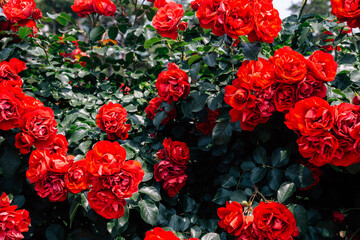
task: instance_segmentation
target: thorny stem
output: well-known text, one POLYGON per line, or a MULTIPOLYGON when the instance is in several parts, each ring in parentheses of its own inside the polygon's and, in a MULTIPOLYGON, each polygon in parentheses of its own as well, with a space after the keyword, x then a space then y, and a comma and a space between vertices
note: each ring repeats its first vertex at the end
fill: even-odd
POLYGON ((303 13, 305 7, 307 3, 307 0, 303 0, 302 6, 300 10, 300 12, 298 18, 299 19, 300 19, 303 13))

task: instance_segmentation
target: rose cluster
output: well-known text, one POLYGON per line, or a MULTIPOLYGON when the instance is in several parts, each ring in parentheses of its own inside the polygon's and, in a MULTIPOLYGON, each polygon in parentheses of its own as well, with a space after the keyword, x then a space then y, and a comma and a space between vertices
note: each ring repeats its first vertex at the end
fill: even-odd
POLYGON ((286 113, 300 100, 315 96, 322 98, 326 96, 327 89, 325 83, 335 80, 337 68, 337 64, 331 54, 320 51, 316 51, 306 60, 304 56, 288 47, 284 47, 276 50, 274 55, 268 60, 261 58, 257 61, 251 61, 245 60, 242 64, 237 73, 237 79, 233 80, 232 84, 225 87, 224 101, 232 107, 230 111, 231 121, 234 122, 239 121, 243 130, 252 131, 259 124, 267 122, 272 114, 276 111, 286 113))
POLYGON ((133 193, 138 192, 138 186, 143 179, 144 173, 140 162, 133 160, 126 160, 126 150, 118 142, 100 141, 95 144, 92 150, 89 151, 86 156, 86 162, 87 170, 90 176, 91 182, 90 190, 87 195, 90 207, 95 210, 95 212, 107 219, 113 219, 122 217, 124 213, 126 203, 125 199, 131 197, 133 193))
POLYGON ((297 141, 299 147, 299 151, 302 156, 306 158, 310 158, 309 162, 317 166, 321 166, 325 164, 332 164, 338 166, 348 166, 355 163, 360 162, 359 156, 360 150, 359 146, 360 140, 360 106, 355 105, 348 103, 341 103, 340 105, 332 106, 325 100, 317 97, 312 97, 298 102, 295 106, 285 117, 285 123, 289 129, 296 131, 299 137, 297 141))
POLYGON ((217 124, 216 121, 220 113, 220 109, 216 109, 215 111, 210 110, 212 109, 207 108, 207 113, 208 111, 207 117, 205 122, 198 122, 196 123, 196 127, 202 134, 207 135, 212 133, 212 131, 216 125, 217 124))
POLYGON ((170 197, 175 196, 185 185, 187 179, 187 175, 185 174, 186 166, 189 162, 190 158, 188 146, 184 142, 174 141, 170 138, 163 141, 164 149, 159 150, 156 154, 161 161, 154 165, 154 177, 156 181, 162 181, 162 187, 170 197))
MULTIPOLYGON (((64 52, 59 52, 61 53, 59 54, 65 58, 67 58, 71 60, 67 62, 69 62, 72 64, 78 63, 85 68, 86 62, 81 62, 80 59, 81 57, 88 56, 89 58, 89 55, 88 55, 79 48, 79 44, 77 39, 76 41, 72 41, 73 44, 74 42, 75 48, 72 52, 68 53, 64 52)), ((65 44, 63 40, 63 37, 59 37, 59 43, 61 44, 65 44)))
POLYGON ((23 93, 22 88, 22 78, 17 74, 26 69, 25 63, 13 57, 9 62, 5 61, 0 63, 0 93, 0 130, 9 130, 13 128, 18 128, 22 131, 15 136, 15 146, 20 149, 21 154, 26 154, 30 152, 30 148, 34 145, 37 149, 45 149, 50 146, 54 142, 57 135, 56 122, 54 117, 54 113, 52 109, 44 106, 40 101, 23 93))
MULTIPOLYGON (((147 232, 146 233, 144 240, 181 240, 171 231, 166 231, 163 229, 159 227, 157 227, 152 230, 147 232)), ((200 240, 197 238, 191 238, 187 240, 200 240)), ((184 240, 186 240, 185 238, 184 240)))
POLYGON ((175 106, 169 107, 164 107, 163 102, 169 103, 167 106, 181 99, 185 99, 188 95, 190 91, 190 85, 188 75, 183 71, 174 63, 169 63, 167 66, 168 70, 160 73, 156 82, 156 86, 159 96, 152 99, 149 103, 145 110, 146 115, 149 119, 153 120, 158 113, 166 111, 166 117, 162 120, 161 124, 165 125, 170 121, 176 118, 176 110, 175 106))
POLYGON ((29 212, 26 210, 16 210, 17 206, 15 205, 10 205, 10 200, 6 193, 3 193, 0 198, 0 239, 9 240, 7 239, 16 240, 23 239, 24 237, 21 233, 26 232, 29 230, 30 221, 29 212))
POLYGON ((252 42, 259 41, 268 43, 272 43, 277 36, 281 29, 281 23, 282 23, 277 10, 273 8, 272 0, 196 0, 191 3, 191 7, 196 11, 200 26, 206 29, 212 29, 213 35, 220 36, 226 34, 232 38, 237 39, 241 36, 248 35, 248 39, 252 42))
POLYGON ((3 12, 10 23, 13 24, 17 23, 18 26, 26 26, 31 28, 36 26, 35 20, 42 18, 42 13, 40 9, 36 8, 36 4, 34 0, 9 0, 3 7, 2 5, 3 11, 3 12))
POLYGON ((168 37, 175 40, 178 36, 178 29, 184 32, 187 28, 187 23, 183 21, 180 22, 183 16, 184 12, 182 5, 176 3, 172 1, 162 0, 157 0, 154 5, 159 9, 154 17, 152 21, 153 26, 162 37, 168 37))
POLYGON ((360 2, 356 0, 331 0, 331 4, 332 8, 331 13, 337 17, 340 22, 347 22, 348 27, 353 28, 355 28, 360 27, 360 2))
POLYGON ((97 13, 97 14, 105 16, 114 16, 116 12, 116 5, 110 0, 75 0, 73 5, 71 6, 72 10, 78 14, 81 18, 87 17, 88 15, 97 13))
POLYGON ((128 132, 131 128, 130 124, 126 124, 127 118, 127 113, 125 109, 121 104, 115 103, 110 102, 110 103, 104 105, 100 108, 99 112, 96 117, 98 127, 102 130, 106 132, 109 140, 114 140, 117 138, 124 140, 128 138, 128 132))
POLYGON ((221 221, 218 222, 219 226, 232 235, 236 237, 237 240, 256 240, 260 239, 265 240, 293 240, 292 236, 297 236, 298 232, 294 215, 290 211, 285 205, 275 202, 260 202, 258 206, 253 209, 251 214, 251 209, 247 208, 245 212, 241 204, 237 202, 227 202, 225 207, 220 208, 216 211, 221 221))

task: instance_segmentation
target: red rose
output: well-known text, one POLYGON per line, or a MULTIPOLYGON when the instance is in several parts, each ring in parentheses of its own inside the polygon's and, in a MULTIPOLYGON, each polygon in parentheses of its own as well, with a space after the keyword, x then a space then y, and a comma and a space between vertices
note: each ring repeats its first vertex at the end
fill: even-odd
POLYGON ((40 197, 44 198, 48 197, 51 202, 58 202, 66 200, 68 191, 67 190, 66 185, 64 181, 63 176, 55 175, 46 175, 44 178, 39 181, 35 182, 35 189, 40 197))
POLYGON ((57 133, 57 129, 55 128, 57 124, 54 117, 54 113, 52 109, 48 107, 37 107, 39 108, 27 110, 21 117, 18 123, 20 129, 30 135, 35 139, 34 143, 35 147, 40 149, 45 148, 53 143, 57 133))
POLYGON ((224 25, 225 20, 226 16, 226 12, 227 8, 224 2, 220 0, 201 0, 203 1, 199 1, 199 6, 196 14, 199 20, 199 23, 202 28, 208 29, 212 28, 213 32, 214 35, 221 36, 225 34, 224 25))
POLYGON ((175 164, 170 161, 166 160, 163 160, 158 163, 154 165, 154 177, 156 181, 165 181, 171 178, 173 178, 184 174, 187 166, 175 164))
POLYGON ((21 102, 21 99, 19 99, 19 94, 22 94, 22 90, 18 87, 6 87, 4 86, 0 88, 0 129, 3 130, 9 130, 16 127, 21 114, 24 110, 23 105, 21 102))
POLYGON ((337 224, 342 224, 342 221, 343 223, 345 217, 343 213, 339 212, 333 212, 333 221, 337 224))
POLYGON ((94 145, 92 150, 89 151, 86 155, 86 159, 88 166, 88 172, 95 176, 98 177, 105 175, 111 175, 120 171, 121 167, 124 165, 126 158, 126 151, 118 142, 100 141, 94 145))
POLYGON ((258 59, 260 60, 256 61, 250 60, 252 61, 245 60, 242 64, 237 73, 238 78, 242 81, 249 84, 249 85, 251 89, 260 90, 269 88, 275 81, 275 76, 273 64, 266 60, 267 59, 260 58, 258 59))
POLYGON ((114 219, 121 218, 123 215, 125 211, 124 206, 126 205, 126 201, 124 199, 120 199, 115 196, 111 191, 111 190, 104 189, 96 190, 92 189, 87 195, 87 198, 89 202, 90 207, 98 214, 107 219, 114 219))
POLYGON ((19 75, 17 74, 19 73, 27 68, 24 62, 21 61, 15 58, 11 58, 9 62, 3 60, 0 64, 0 85, 3 86, 17 87, 21 87, 23 83, 19 75))
POLYGON ((260 238, 257 234, 257 233, 254 229, 252 222, 253 222, 253 216, 245 216, 246 221, 249 221, 247 222, 252 223, 245 229, 244 229, 236 239, 237 240, 259 240, 260 238))
POLYGON ((307 60, 299 53, 293 50, 289 47, 283 47, 283 48, 276 50, 274 56, 269 59, 274 65, 275 69, 276 79, 278 82, 291 84, 302 81, 306 77, 307 71, 307 60))
POLYGON ((225 20, 223 24, 223 27, 227 35, 234 39, 238 39, 240 35, 243 36, 249 34, 253 30, 254 26, 253 9, 251 5, 246 1, 231 0, 226 4, 227 8, 225 20))
POLYGON ((188 75, 184 71, 180 70, 178 66, 174 63, 168 63, 168 70, 160 73, 156 82, 156 87, 158 91, 159 96, 163 98, 166 102, 170 104, 174 101, 176 101, 181 98, 185 99, 188 95, 190 91, 190 85, 188 79, 188 75))
POLYGON ((19 26, 35 26, 35 23, 33 19, 38 19, 42 18, 42 14, 40 10, 36 8, 36 4, 34 0, 9 0, 3 7, 3 12, 6 16, 8 20, 9 19, 13 20, 18 23, 19 26))
POLYGON ((220 113, 220 109, 215 109, 217 110, 213 111, 208 108, 207 107, 208 114, 205 122, 199 123, 198 121, 196 124, 197 129, 204 135, 211 134, 213 129, 216 125, 217 124, 216 121, 220 113))
POLYGON ((331 164, 335 165, 336 166, 343 166, 345 167, 351 165, 360 161, 358 155, 360 151, 359 141, 358 140, 354 142, 353 140, 337 136, 337 139, 339 143, 339 147, 336 152, 334 157, 332 160, 331 164))
POLYGON ((95 11, 93 4, 93 0, 75 0, 74 3, 75 4, 71 6, 72 10, 78 14, 81 18, 87 17, 89 15, 96 12, 95 11))
POLYGON ((297 96, 299 100, 301 100, 307 98, 314 97, 325 98, 326 96, 327 89, 324 83, 320 81, 315 80, 312 76, 308 74, 304 80, 298 83, 297 84, 296 89, 297 87, 297 96))
POLYGON ((246 108, 240 111, 241 110, 236 110, 234 109, 230 110, 230 112, 231 122, 235 122, 240 120, 240 123, 242 130, 249 131, 253 131, 256 127, 258 125, 262 123, 266 123, 269 119, 269 117, 263 116, 259 109, 256 107, 250 109, 246 108))
POLYGON ((334 121, 334 117, 335 111, 334 107, 330 106, 328 102, 320 98, 316 97, 312 97, 307 99, 302 100, 296 103, 294 108, 293 108, 286 114, 285 119, 285 123, 288 127, 288 128, 299 132, 304 135, 311 136, 315 136, 323 133, 331 129, 333 125, 334 121))
POLYGON ((87 164, 86 159, 83 159, 72 163, 68 170, 67 171, 64 176, 64 180, 67 188, 73 193, 75 194, 87 189, 89 187, 90 183, 89 177, 87 171, 87 164))
POLYGON ((41 107, 45 106, 44 105, 41 101, 37 100, 34 98, 30 96, 25 95, 23 99, 22 98, 22 102, 24 106, 24 107, 26 110, 33 109, 41 107))
POLYGON ((53 143, 44 149, 48 149, 50 152, 50 154, 54 154, 59 153, 65 155, 67 155, 66 154, 68 150, 68 144, 67 140, 65 136, 61 134, 57 134, 55 138, 53 143))
POLYGON ((277 88, 276 89, 274 97, 274 103, 277 111, 282 112, 287 112, 294 106, 297 101, 296 89, 296 85, 283 84, 279 84, 277 88))
POLYGON ((188 23, 184 21, 181 21, 179 25, 178 26, 181 31, 185 31, 188 27, 188 23))
POLYGON ((167 180, 162 183, 162 188, 165 190, 169 197, 173 197, 185 186, 187 178, 187 175, 183 174, 183 175, 178 176, 167 180))
POLYGON ((272 1, 259 0, 254 2, 254 7, 253 5, 254 13, 254 24, 255 22, 254 30, 248 34, 248 38, 250 42, 260 41, 268 43, 271 43, 275 40, 273 39, 278 37, 278 34, 281 30, 281 26, 282 22, 279 16, 279 12, 275 9, 273 7, 272 1))
POLYGON ((337 135, 338 135, 345 138, 350 139, 354 136, 355 136, 356 129, 354 133, 351 132, 358 126, 360 126, 360 106, 355 105, 348 103, 341 103, 340 105, 336 106, 335 107, 335 117, 333 129, 337 135))
POLYGON ((153 26, 161 36, 162 37, 168 37, 175 40, 177 38, 178 34, 177 29, 178 31, 178 26, 183 16, 184 11, 182 5, 176 3, 171 1, 167 4, 159 9, 155 16, 153 18, 152 22, 153 26))
POLYGON ((295 235, 297 231, 296 222, 294 216, 285 205, 279 203, 273 202, 268 203, 260 202, 258 206, 254 208, 253 213, 254 219, 253 226, 256 232, 264 238, 271 240, 288 240, 295 235))
POLYGON ((195 0, 191 2, 191 8, 195 11, 197 11, 199 7, 199 5, 202 0, 195 0))
POLYGON ((230 234, 235 236, 239 236, 244 229, 248 227, 252 222, 250 218, 246 219, 243 213, 243 208, 240 203, 236 202, 226 202, 226 207, 219 208, 217 211, 218 217, 219 215, 220 220, 218 223, 220 227, 227 231, 230 234))
POLYGON ((310 56, 308 60, 308 64, 311 76, 312 75, 317 80, 326 81, 324 82, 334 81, 337 71, 337 66, 338 66, 332 55, 319 50, 315 52, 310 56))
POLYGON ((109 140, 115 140, 117 137, 123 140, 128 139, 128 132, 131 128, 130 124, 125 124, 127 115, 125 108, 123 108, 121 104, 115 103, 110 102, 109 104, 105 104, 100 108, 99 113, 96 117, 99 128, 107 133, 109 140))
MULTIPOLYGON (((148 106, 145 108, 145 112, 147 116, 150 120, 153 120, 158 113, 165 110, 164 108, 160 108, 161 104, 165 101, 160 97, 156 97, 156 98, 151 99, 148 106)), ((170 121, 176 118, 176 109, 174 105, 172 109, 172 110, 165 113, 167 114, 166 118, 163 119, 161 123, 163 125, 165 125, 170 121)))
POLYGON ((276 89, 276 84, 272 85, 266 89, 261 90, 257 91, 255 97, 256 95, 255 104, 256 108, 260 115, 260 116, 265 117, 270 117, 276 110, 274 103, 274 97, 276 89))
POLYGON ((157 0, 155 1, 154 2, 154 6, 159 9, 163 7, 169 3, 170 2, 172 1, 168 0, 157 0))
POLYGON ((225 87, 225 91, 224 100, 227 104, 231 106, 235 109, 237 110, 241 110, 246 107, 253 107, 255 104, 255 96, 251 94, 251 92, 248 84, 244 83, 239 79, 235 79, 234 81, 233 79, 232 85, 229 85, 225 87))
POLYGON ((68 58, 72 60, 68 61, 67 60, 65 61, 72 63, 70 64, 74 64, 78 63, 82 66, 84 67, 86 66, 86 62, 80 62, 81 57, 87 56, 88 57, 90 56, 85 52, 83 52, 77 45, 76 48, 70 53, 66 53, 62 52, 59 54, 65 58, 68 58))
POLYGON ((340 22, 344 22, 347 21, 347 25, 351 28, 353 28, 360 27, 360 2, 356 0, 331 0, 331 3, 332 9, 331 13, 337 17, 340 22))
POLYGON ((324 132, 324 133, 311 136, 301 136, 297 141, 299 147, 299 151, 302 156, 306 158, 312 158, 308 161, 316 166, 321 166, 328 163, 331 163, 333 158, 335 157, 336 152, 339 147, 339 143, 336 137, 334 137, 330 132, 324 132))
POLYGON ((60 153, 50 154, 50 161, 47 161, 47 167, 48 171, 54 174, 63 174, 67 172, 69 168, 73 161, 74 156, 68 155, 70 156, 66 156, 60 153))
POLYGON ((47 150, 34 150, 36 151, 32 151, 32 152, 29 159, 29 168, 26 172, 27 179, 31 182, 29 183, 34 183, 39 181, 44 178, 48 172, 48 164, 51 160, 50 152, 47 150))
POLYGON ((96 13, 100 14, 98 15, 110 16, 114 16, 116 12, 116 5, 110 0, 93 0, 93 7, 96 13))
POLYGON ((150 231, 147 231, 145 236, 144 240, 181 240, 177 237, 176 237, 174 233, 170 231, 166 231, 159 227, 157 227, 150 231))
POLYGON ((126 198, 130 198, 134 193, 138 191, 138 186, 142 180, 144 175, 144 172, 141 167, 142 167, 140 162, 132 160, 127 160, 119 172, 105 178, 97 179, 98 182, 94 184, 100 188, 110 189, 119 199, 126 198))
POLYGON ((174 141, 173 142, 171 138, 167 139, 164 139, 163 143, 165 152, 167 158, 176 164, 182 165, 186 165, 188 164, 190 159, 189 150, 188 146, 184 142, 174 141))
POLYGON ((360 96, 359 95, 355 95, 352 100, 352 103, 356 105, 360 105, 360 96))

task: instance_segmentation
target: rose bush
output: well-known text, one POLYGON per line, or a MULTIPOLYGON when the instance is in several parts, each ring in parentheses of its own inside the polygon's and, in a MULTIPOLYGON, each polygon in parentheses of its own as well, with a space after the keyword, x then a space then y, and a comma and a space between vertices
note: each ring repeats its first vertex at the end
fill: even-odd
POLYGON ((5 16, 0 16, 0 192, 4 193, 0 203, 0 239, 117 239, 258 240, 358 239, 359 235, 359 154, 360 150, 359 67, 359 43, 357 30, 350 30, 358 25, 358 1, 332 1, 332 16, 306 15, 300 13, 281 20, 271 0, 196 0, 189 3, 166 0, 146 1, 78 0, 62 3, 66 12, 48 13, 30 0, 0 1, 5 16), (10 200, 21 209, 11 206, 10 200))

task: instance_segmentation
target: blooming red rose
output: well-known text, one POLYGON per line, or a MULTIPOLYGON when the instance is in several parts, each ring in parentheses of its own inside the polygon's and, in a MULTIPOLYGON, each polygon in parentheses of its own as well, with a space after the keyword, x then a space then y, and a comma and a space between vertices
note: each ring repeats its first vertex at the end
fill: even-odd
POLYGON ((88 166, 88 170, 93 176, 99 177, 105 175, 111 175, 120 171, 121 167, 124 165, 126 158, 126 151, 118 142, 100 141, 94 145, 92 150, 89 151, 86 155, 86 159, 88 166))
POLYGON ((273 202, 268 203, 260 202, 258 206, 254 208, 253 213, 254 219, 253 226, 256 232, 264 238, 274 240, 289 240, 292 236, 296 235, 297 230, 296 223, 294 215, 290 211, 285 205, 279 203, 273 202))
POLYGON ((4 86, 0 88, 0 129, 3 130, 9 130, 9 129, 17 127, 17 124, 21 114, 24 110, 23 105, 19 96, 22 92, 22 90, 18 87, 8 87, 4 86))
POLYGON ((10 200, 6 193, 1 194, 0 205, 0 239, 10 240, 19 240, 25 238, 21 233, 26 232, 29 230, 30 221, 29 212, 26 210, 16 210, 17 206, 15 205, 10 206, 10 200))
POLYGON ((231 122, 235 122, 240 120, 240 125, 243 131, 244 130, 249 131, 253 131, 256 127, 258 125, 262 123, 266 123, 269 119, 269 117, 265 116, 263 116, 259 109, 257 107, 253 108, 249 108, 251 109, 246 108, 242 110, 231 109, 229 113, 231 118, 231 122))
POLYGON ((178 26, 181 31, 185 31, 188 27, 188 23, 184 21, 181 21, 179 25, 178 26))
POLYGON ((56 136, 57 132, 56 126, 57 124, 54 117, 54 113, 52 109, 48 107, 39 107, 34 109, 30 109, 23 114, 20 119, 18 123, 20 129, 30 135, 35 139, 34 143, 35 147, 40 149, 45 148, 53 143, 56 136))
POLYGON ((55 175, 49 174, 43 178, 39 181, 35 182, 35 189, 40 197, 44 198, 48 197, 51 202, 58 202, 66 200, 68 191, 66 187, 65 180, 64 182, 63 176, 59 175, 55 175))
POLYGON ((289 47, 283 47, 283 48, 276 50, 274 56, 269 59, 274 65, 275 69, 276 79, 278 82, 291 84, 302 81, 306 77, 307 71, 307 60, 299 53, 293 50, 289 47))
POLYGON ((116 5, 110 0, 93 0, 93 5, 95 12, 99 14, 99 15, 110 16, 114 16, 116 12, 116 5))
POLYGON ((205 135, 213 133, 212 132, 212 131, 216 125, 217 124, 216 121, 220 113, 220 109, 215 109, 217 110, 213 111, 208 108, 207 107, 208 114, 206 120, 206 122, 200 122, 202 123, 197 122, 196 125, 197 129, 203 134, 205 135))
POLYGON ((160 73, 156 82, 156 87, 158 91, 159 96, 163 98, 166 102, 170 104, 174 101, 176 101, 181 98, 185 99, 188 95, 190 91, 190 84, 188 80, 188 75, 184 71, 180 70, 178 66, 174 63, 168 63, 168 70, 160 73))
POLYGON ((169 197, 173 197, 185 186, 187 178, 187 175, 183 174, 183 175, 178 176, 167 180, 162 183, 162 188, 165 190, 169 197))
POLYGON ((355 135, 355 134, 351 132, 358 126, 360 125, 360 106, 355 105, 348 103, 342 103, 339 105, 335 106, 335 116, 333 129, 336 134, 340 136, 348 139, 355 135))
MULTIPOLYGON (((164 108, 160 108, 161 104, 165 101, 160 97, 156 97, 156 98, 151 99, 148 106, 145 108, 145 112, 147 116, 150 120, 153 120, 158 113, 165 110, 164 108)), ((171 111, 166 112, 167 115, 161 122, 162 125, 165 125, 170 121, 176 118, 176 109, 174 105, 171 111)))
POLYGON ((152 22, 153 26, 162 37, 168 37, 175 40, 177 38, 178 34, 177 29, 178 31, 178 26, 183 16, 184 11, 182 5, 176 3, 171 1, 164 6, 160 8, 156 14, 153 18, 152 22))
POLYGON ((251 224, 251 221, 245 221, 251 219, 245 219, 245 217, 243 213, 243 208, 240 203, 236 202, 226 202, 226 207, 218 208, 217 213, 220 219, 219 223, 218 221, 219 226, 225 230, 230 234, 235 236, 239 236, 243 230, 251 224))
POLYGON ((340 22, 345 22, 346 20, 348 27, 353 28, 360 27, 360 2, 357 0, 331 0, 331 3, 332 9, 331 13, 337 17, 340 22))
POLYGON ((154 6, 159 9, 163 7, 169 3, 170 2, 172 1, 170 0, 157 0, 155 1, 154 2, 154 6))
POLYGON ((186 169, 186 166, 172 163, 172 162, 167 160, 163 160, 158 163, 154 165, 154 177, 156 181, 165 181, 171 178, 173 178, 184 174, 186 169))
POLYGON ((332 55, 319 50, 315 52, 310 56, 308 60, 308 64, 311 76, 312 75, 317 80, 326 81, 324 82, 334 81, 337 71, 337 66, 338 66, 332 55))
POLYGON ((87 189, 89 187, 90 183, 89 177, 87 171, 87 164, 86 159, 83 159, 72 163, 68 170, 67 171, 64 176, 64 180, 67 188, 73 193, 75 194, 87 189))
POLYGON ((199 7, 199 5, 202 0, 195 0, 191 2, 191 8, 195 11, 197 11, 199 7))
POLYGON ((99 113, 96 117, 99 128, 107 133, 109 140, 115 140, 117 137, 123 140, 128 139, 128 132, 131 128, 130 124, 126 124, 127 118, 126 120, 127 114, 125 108, 123 108, 121 104, 115 103, 110 102, 109 104, 105 104, 100 108, 99 113))
POLYGON ((302 156, 306 158, 312 158, 308 161, 316 166, 321 166, 328 163, 331 163, 333 158, 335 157, 336 152, 339 147, 339 143, 336 137, 332 135, 332 134, 328 132, 323 132, 325 133, 320 133, 316 135, 310 136, 301 136, 297 141, 299 147, 299 151, 302 156))
POLYGON ((245 60, 242 64, 237 73, 238 78, 242 81, 249 84, 250 88, 252 89, 259 90, 266 89, 272 85, 275 81, 275 76, 273 64, 266 60, 267 59, 260 58, 256 61, 250 60, 252 61, 245 60))
POLYGON ((297 96, 299 100, 301 100, 307 98, 314 97, 325 98, 326 96, 327 89, 324 83, 320 81, 315 80, 309 73, 304 80, 298 83, 297 84, 296 89, 297 87, 297 96))
POLYGON ((271 43, 275 40, 273 39, 278 37, 278 34, 281 30, 281 26, 282 22, 279 15, 279 12, 275 9, 273 7, 272 1, 259 0, 253 3, 254 23, 255 23, 254 30, 248 34, 248 38, 250 42, 260 41, 268 43, 271 43))
POLYGON ((320 98, 316 97, 312 97, 307 99, 302 100, 296 103, 294 108, 293 108, 286 114, 285 119, 285 123, 288 127, 288 128, 299 132, 304 135, 311 136, 315 136, 327 131, 331 129, 334 123, 334 117, 335 111, 334 107, 330 106, 328 102, 320 98))
POLYGON ((137 161, 131 160, 127 160, 119 172, 107 177, 97 179, 95 185, 97 186, 94 188, 101 188, 110 189, 119 199, 126 198, 130 198, 134 193, 138 191, 138 186, 142 180, 144 175, 144 171, 142 169, 141 163, 137 161))
POLYGON ((278 84, 274 84, 269 87, 265 89, 262 90, 258 90, 255 95, 256 97, 255 103, 258 113, 263 117, 270 117, 276 110, 274 103, 274 97, 277 85, 278 84))
POLYGON ((227 9, 224 24, 223 22, 223 27, 227 35, 234 39, 238 39, 240 35, 243 36, 249 34, 253 30, 254 26, 253 9, 252 4, 251 6, 248 1, 230 0, 232 1, 227 2, 227 9))
POLYGON ((255 104, 255 96, 251 94, 251 91, 248 84, 243 82, 239 79, 235 79, 234 81, 233 79, 232 85, 225 86, 225 90, 224 101, 235 109, 237 110, 241 110, 246 107, 253 107, 255 104))
POLYGON ((276 89, 274 97, 274 103, 277 111, 282 112, 287 112, 294 106, 297 101, 297 97, 296 93, 297 93, 296 89, 296 85, 292 84, 293 85, 285 84, 279 84, 277 88, 276 89))
POLYGON ((61 153, 50 154, 50 161, 47 161, 47 167, 48 171, 54 174, 63 174, 67 172, 73 161, 74 156, 68 155, 70 156, 66 156, 61 153))
POLYGON ((170 231, 166 231, 159 227, 157 227, 150 231, 147 231, 145 236, 144 240, 180 240, 174 233, 170 231))
POLYGON ((184 142, 174 141, 173 142, 171 138, 167 139, 164 139, 163 143, 165 152, 167 158, 176 164, 184 165, 188 164, 190 159, 189 150, 188 146, 184 142))
POLYGON ((333 221, 337 224, 342 224, 343 220, 344 222, 345 217, 343 213, 336 211, 337 212, 333 212, 333 221))
POLYGON ((89 202, 90 207, 98 214, 107 219, 114 219, 121 218, 123 215, 125 211, 124 206, 126 205, 126 201, 124 199, 120 199, 115 196, 111 191, 112 190, 105 189, 95 190, 97 189, 93 189, 87 194, 87 198, 89 202))
POLYGON ((212 28, 214 35, 221 36, 225 34, 224 25, 225 20, 226 16, 226 12, 227 8, 224 2, 220 0, 203 0, 198 2, 199 6, 196 14, 199 20, 199 23, 202 28, 208 29, 212 28))
POLYGON ((36 4, 34 0, 9 0, 3 7, 3 12, 7 18, 13 20, 18 23, 19 26, 24 26, 26 25, 30 27, 36 26, 35 25, 34 19, 38 19, 42 18, 42 14, 40 10, 41 9, 36 9, 36 4))
POLYGON ((33 150, 31 154, 29 160, 29 168, 26 172, 27 179, 32 183, 38 182, 46 176, 48 172, 48 164, 51 160, 51 156, 49 151, 47 150, 33 150))
POLYGON ((44 105, 41 101, 34 98, 30 96, 25 95, 22 99, 22 104, 23 102, 24 107, 26 110, 33 109, 41 107, 45 106, 44 105))
POLYGON ((93 0, 75 0, 74 3, 75 4, 71 6, 72 10, 78 14, 81 18, 87 17, 89 15, 96 12, 95 11, 93 4, 93 0))
POLYGON ((50 154, 60 153, 61 154, 66 155, 66 154, 68 150, 68 142, 65 136, 61 134, 57 134, 55 138, 53 143, 45 148, 46 150, 47 148, 50 152, 50 154))
POLYGON ((27 68, 25 64, 25 62, 23 62, 15 58, 11 58, 9 62, 3 60, 0 64, 0 85, 3 86, 17 87, 21 87, 23 83, 19 75, 17 74, 19 73, 27 68))

